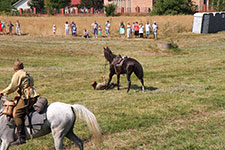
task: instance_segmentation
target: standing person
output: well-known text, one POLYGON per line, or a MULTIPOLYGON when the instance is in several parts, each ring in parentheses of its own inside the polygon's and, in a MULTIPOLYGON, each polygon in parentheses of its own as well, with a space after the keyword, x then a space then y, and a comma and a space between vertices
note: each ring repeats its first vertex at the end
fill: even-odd
POLYGON ((19 61, 21 60, 16 60, 16 61, 13 68, 15 72, 8 87, 6 88, 2 91, 0 91, 0 94, 8 95, 16 91, 20 95, 16 97, 17 103, 18 104, 14 107, 13 116, 16 126, 17 130, 17 134, 18 138, 15 142, 11 143, 11 145, 18 145, 26 143, 26 137, 24 121, 25 117, 30 110, 33 106, 39 96, 36 91, 34 87, 34 81, 32 77, 29 73, 24 70, 24 67, 23 62, 19 61))
POLYGON ((139 28, 139 32, 140 38, 143 38, 144 36, 144 27, 142 23, 140 23, 139 28))
POLYGON ((53 24, 53 35, 56 35, 56 32, 57 28, 55 24, 53 24))
POLYGON ((0 33, 2 33, 2 24, 0 19, 0 33))
POLYGON ((132 27, 132 35, 135 36, 135 22, 133 22, 132 27))
POLYGON ((16 23, 16 32, 19 37, 21 34, 20 22, 17 20, 16 23))
POLYGON ((93 31, 94 37, 97 38, 98 34, 98 25, 96 21, 95 22, 91 24, 93 31))
POLYGON ((65 26, 65 34, 68 35, 69 33, 69 25, 68 21, 66 21, 65 26))
POLYGON ((6 26, 4 21, 3 20, 1 25, 3 34, 4 36, 6 33, 6 26))
POLYGON ((135 34, 136 39, 139 35, 139 25, 137 21, 135 25, 134 24, 135 34))
POLYGON ((73 24, 72 28, 71 26, 72 36, 76 36, 77 34, 77 29, 76 24, 73 24))
POLYGON ((131 38, 131 25, 128 21, 127 28, 127 38, 131 38))
POLYGON ((158 36, 157 38, 158 26, 155 20, 152 26, 153 33, 155 41, 156 39, 157 41, 158 36))
POLYGON ((73 29, 72 28, 75 23, 74 22, 73 20, 71 24, 70 25, 71 33, 73 36, 73 29))
POLYGON ((9 29, 9 35, 13 35, 12 30, 13 30, 13 26, 14 26, 11 22, 11 20, 8 25, 9 29))
POLYGON ((108 20, 105 24, 105 29, 108 39, 110 36, 110 24, 108 20))
POLYGON ((125 26, 123 22, 121 22, 120 27, 120 34, 122 38, 125 38, 125 26))
POLYGON ((151 29, 151 26, 148 20, 147 23, 145 26, 146 34, 146 38, 149 38, 151 29))
POLYGON ((102 29, 100 25, 99 24, 98 30, 98 34, 101 39, 102 36, 102 29))

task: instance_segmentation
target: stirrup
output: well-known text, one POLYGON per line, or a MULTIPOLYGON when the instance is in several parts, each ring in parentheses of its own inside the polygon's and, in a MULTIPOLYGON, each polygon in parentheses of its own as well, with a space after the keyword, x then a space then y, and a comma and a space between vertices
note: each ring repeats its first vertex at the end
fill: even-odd
POLYGON ((11 145, 21 145, 26 143, 26 140, 24 139, 19 139, 18 137, 18 139, 10 144, 11 145))

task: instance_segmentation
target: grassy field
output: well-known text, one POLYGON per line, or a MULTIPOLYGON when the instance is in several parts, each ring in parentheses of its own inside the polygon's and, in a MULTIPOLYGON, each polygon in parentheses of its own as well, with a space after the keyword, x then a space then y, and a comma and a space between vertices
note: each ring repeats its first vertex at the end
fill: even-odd
MULTIPOLYGON (((54 37, 26 36, 18 37, 0 36, 0 90, 8 85, 13 74, 12 65, 17 57, 24 61, 26 70, 32 74, 35 80, 35 87, 40 94, 48 99, 50 103, 58 101, 73 104, 80 104, 84 105, 94 113, 104 133, 104 140, 101 149, 108 150, 148 150, 152 149, 162 150, 172 149, 170 150, 217 149, 225 149, 224 143, 225 139, 225 94, 225 32, 215 34, 205 34, 201 35, 189 33, 174 34, 174 36, 164 40, 171 40, 177 44, 180 48, 179 50, 159 51, 156 45, 158 41, 143 39, 139 39, 123 40, 119 38, 105 39, 88 39, 65 37, 54 37), (125 75, 121 77, 121 90, 95 91, 89 86, 93 80, 101 81, 101 75, 108 76, 109 71, 103 55, 103 47, 108 46, 117 54, 126 55, 135 58, 140 61, 143 66, 145 75, 144 79, 146 88, 146 92, 141 92, 140 83, 134 75, 132 77, 132 87, 130 92, 126 94, 127 83, 125 75)), ((14 150, 18 149, 23 150, 52 150, 54 149, 52 136, 48 135, 31 141, 22 146, 11 148, 14 150)), ((91 135, 83 122, 77 121, 74 129, 76 134, 83 139, 87 139, 84 145, 86 150, 96 150, 91 135)), ((78 149, 73 143, 65 138, 64 145, 66 150, 78 149)), ((115 76, 112 82, 116 82, 115 76)))
MULTIPOLYGON (((0 16, 0 20, 6 21, 8 25, 9 21, 11 21, 14 25, 16 22, 16 20, 19 20, 21 24, 21 30, 22 34, 37 35, 44 36, 48 36, 53 34, 52 31, 53 24, 55 24, 57 28, 57 30, 56 34, 61 36, 65 34, 64 25, 67 20, 70 24, 73 20, 76 24, 78 29, 78 35, 83 35, 83 32, 85 28, 88 30, 91 35, 91 24, 95 21, 96 21, 102 26, 103 32, 104 37, 105 35, 105 27, 104 25, 107 20, 109 20, 111 24, 111 28, 110 31, 112 36, 119 36, 119 26, 122 21, 126 24, 129 22, 132 23, 138 21, 139 23, 143 23, 145 25, 148 20, 152 24, 155 19, 159 25, 159 32, 161 35, 165 35, 167 36, 173 34, 171 33, 175 33, 190 32, 192 28, 193 15, 180 15, 178 16, 131 16, 111 17, 95 16, 83 17, 85 16, 77 17, 68 17, 70 16, 64 17, 18 17, 0 16)), ((14 31, 15 33, 15 29, 14 27, 14 31)))

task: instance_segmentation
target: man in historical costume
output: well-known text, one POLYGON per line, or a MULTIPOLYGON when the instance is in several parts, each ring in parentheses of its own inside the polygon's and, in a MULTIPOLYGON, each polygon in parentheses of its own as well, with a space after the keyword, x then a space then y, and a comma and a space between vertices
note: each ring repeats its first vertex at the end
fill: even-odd
POLYGON ((0 92, 0 94, 8 95, 16 91, 20 95, 16 97, 17 101, 17 103, 14 109, 13 113, 13 117, 17 128, 17 132, 18 138, 15 142, 11 143, 11 145, 18 145, 26 143, 26 136, 25 132, 24 119, 26 115, 36 101, 39 95, 38 95, 33 86, 34 86, 34 82, 32 76, 24 70, 23 71, 24 67, 23 62, 19 61, 21 60, 16 60, 13 68, 15 72, 11 80, 11 82, 7 88, 0 92))
POLYGON ((91 85, 94 89, 95 90, 102 90, 113 89, 116 85, 117 87, 117 84, 111 83, 108 88, 105 77, 104 76, 102 77, 103 81, 102 83, 98 83, 95 81, 92 82, 91 85))

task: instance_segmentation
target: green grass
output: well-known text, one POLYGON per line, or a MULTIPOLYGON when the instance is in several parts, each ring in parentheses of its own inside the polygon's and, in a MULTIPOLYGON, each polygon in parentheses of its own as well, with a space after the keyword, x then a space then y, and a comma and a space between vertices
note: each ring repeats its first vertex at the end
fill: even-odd
MULTIPOLYGON (((12 65, 15 59, 19 58, 24 61, 26 70, 32 74, 35 80, 35 87, 40 94, 48 99, 50 103, 58 101, 74 104, 76 103, 84 105, 94 113, 104 133, 104 140, 101 149, 132 150, 145 150, 154 149, 158 150, 167 149, 175 150, 212 149, 224 149, 225 131, 224 120, 225 97, 224 93, 225 89, 225 51, 224 32, 216 34, 205 34, 201 35, 189 33, 173 35, 173 38, 163 39, 163 41, 172 41, 179 47, 179 51, 173 50, 165 51, 161 52, 156 46, 159 41, 149 40, 141 40, 137 39, 125 40, 119 38, 105 39, 87 39, 64 37, 45 37, 31 36, 17 37, 1 36, 0 41, 0 88, 2 89, 8 85, 13 74, 12 65), (95 91, 90 86, 91 82, 95 80, 101 82, 101 76, 108 76, 109 71, 103 55, 103 47, 109 46, 116 54, 126 55, 135 58, 140 61, 143 66, 145 75, 144 79, 146 88, 146 92, 141 92, 140 82, 133 74, 132 79, 132 87, 130 93, 126 93, 127 83, 125 75, 121 77, 121 90, 95 91)), ((49 150, 54 150, 53 140, 50 134, 49 135, 33 140, 22 146, 12 148, 12 149, 37 150, 42 149, 49 150)), ((94 145, 87 127, 84 122, 78 121, 74 128, 76 134, 83 139, 88 139, 85 143, 85 149, 97 149, 94 145)), ((64 145, 66 149, 78 149, 73 143, 65 138, 64 145)), ((112 82, 116 82, 116 77, 114 77, 112 82)))

